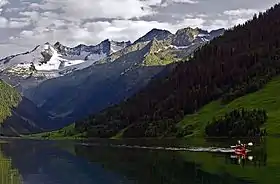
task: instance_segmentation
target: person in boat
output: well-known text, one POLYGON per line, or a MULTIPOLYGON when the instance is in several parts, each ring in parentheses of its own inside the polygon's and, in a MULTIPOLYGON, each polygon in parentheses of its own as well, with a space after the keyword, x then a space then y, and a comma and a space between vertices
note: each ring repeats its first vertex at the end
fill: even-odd
POLYGON ((237 142, 236 148, 238 149, 242 149, 246 147, 244 143, 243 145, 239 139, 237 142))

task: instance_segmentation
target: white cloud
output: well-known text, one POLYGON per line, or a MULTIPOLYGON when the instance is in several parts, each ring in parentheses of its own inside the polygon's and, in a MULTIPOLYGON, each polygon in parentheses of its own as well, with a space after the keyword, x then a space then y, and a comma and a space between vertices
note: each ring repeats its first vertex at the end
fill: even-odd
POLYGON ((30 19, 26 18, 10 18, 8 25, 9 28, 22 28, 26 26, 30 25, 31 22, 30 19))
POLYGON ((21 8, 8 8, 4 11, 7 12, 17 12, 21 10, 21 8))
POLYGON ((249 20, 244 18, 243 18, 240 18, 232 20, 232 25, 236 25, 243 24, 247 21, 249 20))
POLYGON ((229 18, 227 19, 221 19, 213 20, 209 21, 207 25, 204 26, 205 29, 209 30, 213 30, 221 28, 230 28, 234 26, 235 25, 237 25, 245 23, 248 19, 244 18, 229 18))
POLYGON ((25 44, 29 44, 30 46, 35 45, 34 42, 38 44, 43 43, 48 41, 53 43, 59 41, 70 46, 74 46, 80 43, 89 44, 96 44, 108 38, 113 40, 120 41, 129 40, 134 41, 145 34, 149 31, 154 28, 165 29, 169 30, 174 33, 179 29, 184 28, 189 26, 194 27, 202 27, 204 20, 199 18, 193 19, 188 18, 182 21, 177 24, 172 24, 164 22, 150 21, 136 20, 138 21, 128 20, 118 20, 108 21, 88 22, 81 26, 72 22, 73 23, 67 23, 62 20, 56 20, 41 18, 38 22, 36 27, 31 31, 27 30, 21 31, 19 38, 13 38, 12 42, 17 43, 21 45, 25 44))
POLYGON ((162 2, 162 0, 147 0, 145 1, 144 1, 146 5, 153 6, 160 5, 162 2))
POLYGON ((207 26, 204 27, 209 30, 213 30, 221 28, 228 28, 232 26, 230 22, 228 20, 216 19, 218 20, 213 20, 209 22, 207 26))
POLYGON ((225 16, 226 15, 233 16, 241 16, 239 17, 246 16, 252 16, 260 11, 261 10, 251 9, 237 9, 235 10, 230 10, 224 11, 225 16))
POLYGON ((29 17, 31 21, 38 21, 39 17, 40 17, 40 13, 36 11, 23 11, 25 12, 20 12, 19 15, 21 15, 25 17, 29 17))
POLYGON ((197 4, 200 2, 193 0, 167 0, 163 3, 161 3, 162 8, 163 7, 166 7, 172 4, 177 4, 175 3, 179 4, 177 3, 184 4, 197 4))
MULTIPOLYGON (((47 41, 52 42, 59 41, 70 46, 74 46, 79 43, 92 44, 96 44, 103 40, 107 38, 115 40, 134 40, 138 38, 153 28, 173 28, 167 23, 160 23, 155 21, 149 22, 143 21, 121 20, 116 20, 108 23, 107 21, 101 22, 102 21, 97 22, 87 23, 81 27, 73 23, 71 24, 67 24, 66 28, 58 29, 55 27, 46 26, 38 27, 31 31, 29 30, 25 30, 21 32, 19 37, 13 38, 12 42, 21 45, 29 45, 30 48, 35 43, 39 44, 47 41)), ((43 26, 43 24, 47 25, 47 21, 40 21, 43 26)), ((51 22, 57 25, 59 27, 59 23, 51 22)), ((66 25, 64 22, 59 22, 63 25, 66 25)))
POLYGON ((203 24, 205 23, 205 20, 201 18, 187 18, 183 20, 179 25, 179 27, 196 27, 203 28, 203 24))
POLYGON ((3 7, 4 5, 9 4, 8 0, 0 0, 0 7, 3 7))
POLYGON ((23 30, 20 34, 20 36, 30 38, 30 37, 34 36, 34 32, 29 30, 23 30))
POLYGON ((0 0, 0 13, 1 15, 3 10, 2 7, 9 3, 7 0, 0 0))
POLYGON ((4 17, 0 17, 0 28, 6 28, 8 24, 8 20, 4 17))
POLYGON ((154 28, 165 29, 169 29, 173 27, 170 24, 166 23, 162 23, 155 21, 144 21, 138 20, 140 21, 122 20, 115 20, 110 23, 108 22, 102 22, 92 23, 84 25, 89 31, 95 31, 99 30, 96 35, 98 40, 100 41, 109 36, 111 38, 109 39, 118 40, 131 40, 133 41, 137 39, 141 36, 149 31, 154 28))
POLYGON ((198 1, 190 0, 168 0, 174 3, 184 3, 191 4, 195 4, 200 3, 198 1))
POLYGON ((37 3, 31 3, 28 5, 30 9, 35 10, 41 9, 40 8, 41 5, 37 3))
POLYGON ((152 14, 154 13, 149 5, 159 2, 154 0, 145 2, 146 1, 132 0, 120 0, 116 1, 110 0, 78 0, 80 1, 74 0, 45 0, 43 4, 38 6, 41 8, 46 10, 49 9, 60 9, 64 12, 60 15, 67 19, 73 21, 77 21, 82 19, 103 18, 114 18, 127 19, 135 17, 139 17, 152 14))

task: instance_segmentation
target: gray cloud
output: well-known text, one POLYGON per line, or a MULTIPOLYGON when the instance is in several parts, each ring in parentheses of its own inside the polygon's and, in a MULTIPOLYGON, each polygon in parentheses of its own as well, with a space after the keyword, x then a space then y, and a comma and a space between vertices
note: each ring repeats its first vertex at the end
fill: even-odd
POLYGON ((265 10, 275 4, 278 0, 236 0, 232 1, 216 0, 78 0, 0 0, 0 57, 19 52, 28 50, 39 44, 46 42, 54 42, 59 41, 70 46, 73 46, 81 43, 90 44, 95 44, 107 38, 115 40, 129 40, 133 41, 153 28, 167 29, 174 33, 177 29, 189 26, 195 27, 199 27, 210 30, 223 27, 227 28, 237 24, 242 23, 251 18, 254 13, 265 10))

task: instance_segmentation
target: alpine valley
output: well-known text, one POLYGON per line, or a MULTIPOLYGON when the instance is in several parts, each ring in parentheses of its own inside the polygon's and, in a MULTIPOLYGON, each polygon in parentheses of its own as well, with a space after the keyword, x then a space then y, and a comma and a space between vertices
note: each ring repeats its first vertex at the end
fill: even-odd
MULTIPOLYGON (((153 29, 142 37, 132 43, 129 41, 118 42, 107 39, 96 45, 79 45, 72 48, 65 46, 59 42, 52 44, 47 42, 42 45, 38 45, 29 51, 8 56, 0 60, 0 74, 1 84, 6 91, 12 91, 13 95, 10 100, 5 101, 6 105, 0 120, 2 124, 1 132, 5 135, 16 135, 43 132, 58 129, 66 126, 89 115, 95 114, 109 107, 119 103, 129 98, 149 84, 154 79, 160 79, 171 73, 178 63, 191 59, 195 51, 215 38, 222 35, 225 30, 223 29, 214 30, 210 32, 197 28, 188 28, 178 30, 174 35, 167 30, 153 29)), ((7 92, 7 97, 11 94, 7 92)))
MULTIPOLYGON (((63 129, 43 135, 49 137, 56 137, 75 136, 89 138, 93 137, 114 138, 141 138, 146 137, 153 138, 176 137, 180 138, 193 136, 202 137, 225 137, 229 139, 239 137, 262 138, 266 136, 279 136, 280 128, 280 89, 280 80, 279 76, 280 70, 280 4, 277 4, 268 10, 254 15, 252 19, 225 31, 223 35, 210 41, 210 43, 198 48, 194 51, 192 55, 184 59, 185 62, 179 62, 173 66, 173 70, 163 77, 152 81, 144 88, 128 99, 97 114, 93 114, 63 129)), ((152 48, 144 60, 144 66, 154 66, 156 60, 162 62, 156 58, 159 46, 152 48)), ((170 42, 178 48, 185 47, 186 41, 182 36, 185 30, 179 30, 170 42)), ((148 45, 156 45, 167 43, 153 40, 148 45)), ((182 52, 177 53, 171 57, 174 62, 182 52)), ((156 37, 162 40, 164 32, 156 37)), ((146 41, 146 37, 139 39, 146 41)), ((151 33, 147 35, 156 35, 151 33)))

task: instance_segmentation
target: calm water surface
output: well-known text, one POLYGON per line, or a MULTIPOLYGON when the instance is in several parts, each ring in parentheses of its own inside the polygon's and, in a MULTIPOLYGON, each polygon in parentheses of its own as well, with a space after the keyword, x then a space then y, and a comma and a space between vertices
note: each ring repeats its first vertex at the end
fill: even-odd
POLYGON ((111 184, 197 184, 195 183, 220 184, 260 183, 271 184, 280 184, 280 148, 278 147, 280 139, 274 138, 268 138, 264 140, 253 140, 257 145, 253 147, 252 151, 249 156, 251 160, 238 158, 232 153, 228 153, 215 152, 220 150, 211 147, 222 148, 228 148, 235 140, 230 141, 214 139, 210 140, 191 140, 185 141, 163 140, 138 140, 114 141, 96 140, 86 144, 77 142, 63 141, 56 142, 52 141, 10 140, 0 140, 0 184, 111 184), (214 151, 212 152, 197 152, 169 150, 162 150, 162 147, 175 148, 184 148, 192 146, 193 151, 214 151), (136 145, 141 147, 132 147, 136 145))

